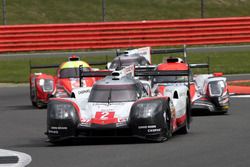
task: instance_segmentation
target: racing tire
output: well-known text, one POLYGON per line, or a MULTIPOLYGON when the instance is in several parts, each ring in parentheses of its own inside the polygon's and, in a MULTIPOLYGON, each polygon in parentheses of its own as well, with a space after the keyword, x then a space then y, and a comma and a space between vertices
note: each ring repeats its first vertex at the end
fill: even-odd
POLYGON ((189 133, 190 129, 191 116, 190 111, 190 100, 188 97, 186 100, 186 119, 184 124, 183 127, 180 128, 178 132, 181 134, 185 134, 189 133))
POLYGON ((32 101, 32 106, 37 107, 37 106, 36 102, 32 101))
POLYGON ((168 140, 172 137, 172 133, 173 129, 172 131, 171 118, 171 113, 170 112, 165 114, 167 115, 166 119, 166 130, 165 134, 166 140, 168 140))
POLYGON ((40 102, 36 102, 36 105, 38 109, 42 109, 46 108, 47 105, 40 102))
POLYGON ((163 142, 169 140, 172 136, 172 132, 171 117, 171 113, 169 107, 169 106, 168 104, 167 111, 164 111, 163 115, 165 123, 165 126, 163 127, 164 131, 161 137, 160 136, 158 142, 163 142))

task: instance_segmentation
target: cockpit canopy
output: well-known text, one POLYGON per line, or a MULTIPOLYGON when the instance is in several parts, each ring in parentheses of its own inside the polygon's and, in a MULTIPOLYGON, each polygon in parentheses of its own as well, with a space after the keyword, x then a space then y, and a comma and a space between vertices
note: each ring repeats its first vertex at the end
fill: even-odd
POLYGON ((82 65, 83 67, 83 71, 90 71, 90 67, 88 63, 85 62, 80 60, 79 57, 73 56, 72 55, 69 59, 69 61, 62 63, 59 68, 58 73, 58 77, 61 78, 79 78, 79 66, 82 65))
MULTIPOLYGON (((60 78, 79 78, 79 68, 63 68, 65 69, 61 69, 59 73, 60 73, 60 78)), ((83 71, 90 71, 90 68, 85 68, 87 67, 83 68, 83 71)))
POLYGON ((103 103, 118 102, 124 102, 135 101, 137 98, 135 85, 120 85, 119 87, 117 86, 109 85, 111 86, 106 85, 106 86, 97 85, 93 87, 89 98, 89 102, 99 102, 103 103))
POLYGON ((118 80, 113 80, 113 76, 108 76, 103 79, 96 82, 91 91, 89 98, 89 102, 112 103, 110 102, 130 102, 135 101, 140 98, 148 96, 148 92, 147 91, 139 80, 136 80, 128 76, 123 77, 118 80))

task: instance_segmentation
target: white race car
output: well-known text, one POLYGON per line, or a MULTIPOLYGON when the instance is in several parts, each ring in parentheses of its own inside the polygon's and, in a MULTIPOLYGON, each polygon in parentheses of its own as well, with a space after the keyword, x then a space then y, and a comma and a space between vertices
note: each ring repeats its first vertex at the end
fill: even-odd
POLYGON ((195 88, 196 89, 194 95, 192 99, 192 111, 200 111, 204 110, 212 112, 219 112, 224 113, 228 112, 229 106, 229 94, 227 86, 226 78, 222 77, 222 73, 216 73, 212 74, 201 74, 194 76, 195 88))
MULTIPOLYGON (((92 88, 78 88, 73 90, 72 98, 51 98, 48 105, 47 120, 47 134, 50 142, 54 143, 65 139, 79 137, 110 136, 129 136, 141 138, 149 140, 159 141, 163 141, 171 137, 172 133, 178 130, 181 133, 188 133, 190 126, 190 105, 187 99, 187 89, 177 87, 172 87, 167 90, 163 94, 151 92, 150 87, 150 83, 146 81, 140 81, 133 76, 134 71, 133 66, 129 66, 120 71, 113 71, 111 76, 107 76, 103 79, 96 82, 92 88), (145 89, 146 84, 148 87, 145 89)), ((134 75, 141 76, 164 76, 175 75, 174 71, 159 71, 149 72, 136 71, 134 75)), ((96 76, 101 76, 102 72, 98 71, 87 72, 81 73, 81 77, 96 76)), ((186 71, 185 75, 189 74, 186 71)))

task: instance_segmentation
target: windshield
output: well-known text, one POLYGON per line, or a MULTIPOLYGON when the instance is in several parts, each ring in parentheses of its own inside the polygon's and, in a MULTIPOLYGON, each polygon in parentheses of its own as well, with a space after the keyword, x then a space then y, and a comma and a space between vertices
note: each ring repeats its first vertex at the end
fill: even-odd
POLYGON ((188 77, 186 76, 157 76, 153 78, 153 82, 156 83, 169 83, 184 82, 188 82, 188 77))
POLYGON ((123 85, 118 87, 110 85, 108 86, 94 86, 91 91, 89 99, 89 102, 100 102, 104 103, 117 102, 125 102, 134 101, 137 99, 135 86, 133 85, 123 85))
POLYGON ((210 93, 212 96, 221 96, 221 93, 222 95, 224 88, 225 90, 225 85, 224 81, 220 80, 222 81, 214 81, 209 83, 209 87, 210 93))
MULTIPOLYGON (((79 78, 79 68, 63 68, 65 69, 61 69, 60 72, 60 78, 79 78)), ((83 71, 90 71, 90 69, 88 68, 83 68, 83 71)))

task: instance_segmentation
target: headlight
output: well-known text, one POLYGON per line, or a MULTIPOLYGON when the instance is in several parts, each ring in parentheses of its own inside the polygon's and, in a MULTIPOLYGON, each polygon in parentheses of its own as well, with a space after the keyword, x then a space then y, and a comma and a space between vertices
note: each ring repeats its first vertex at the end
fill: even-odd
POLYGON ((52 92, 54 88, 54 84, 53 80, 49 79, 40 79, 39 82, 39 84, 42 88, 44 92, 52 92))
POLYGON ((75 110, 74 106, 70 103, 54 102, 50 102, 52 103, 49 103, 48 109, 48 113, 50 117, 50 118, 57 119, 71 119, 75 117, 76 110, 75 110))
POLYGON ((139 103, 135 104, 132 109, 133 111, 134 116, 137 118, 145 118, 152 117, 156 114, 162 110, 162 102, 159 100, 155 100, 151 101, 146 101, 139 103))
POLYGON ((39 81, 39 85, 42 87, 44 84, 44 79, 40 79, 39 81))

